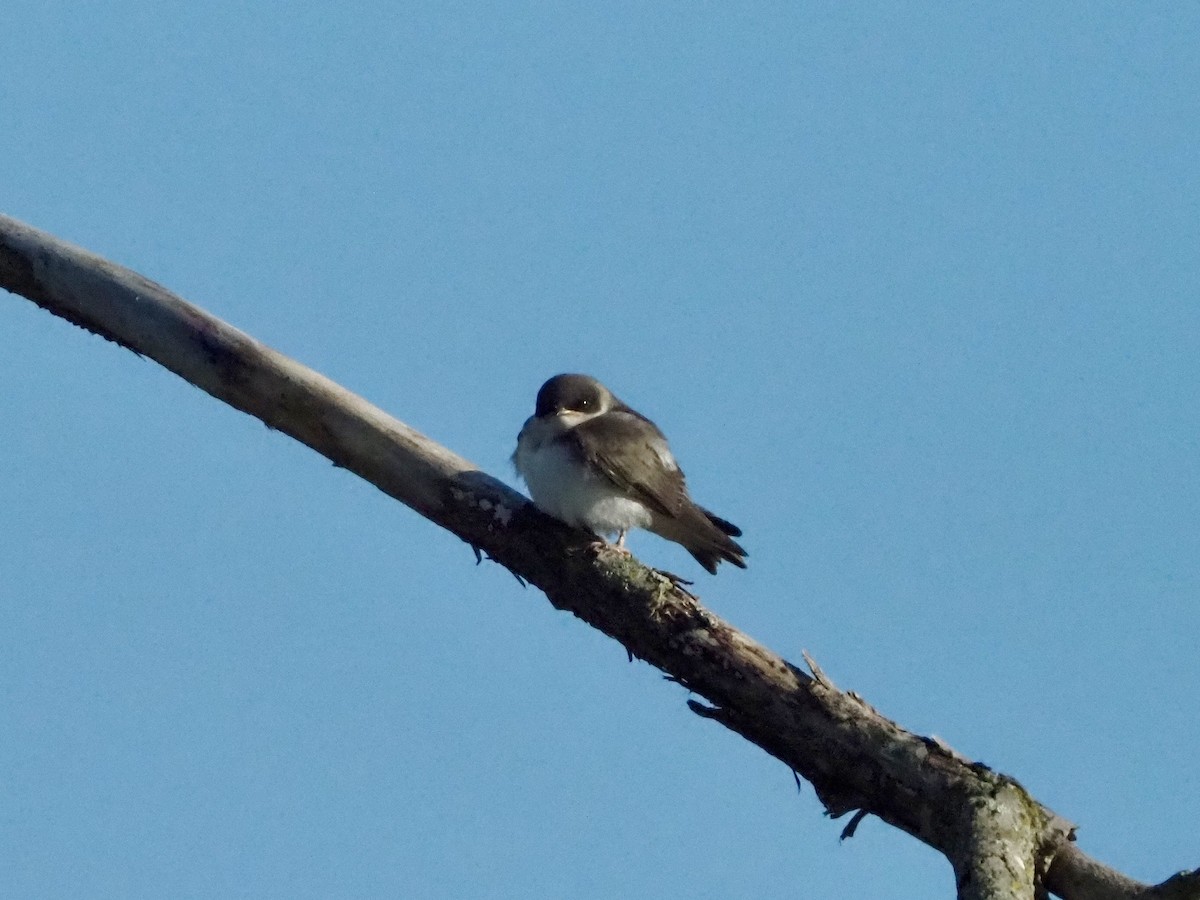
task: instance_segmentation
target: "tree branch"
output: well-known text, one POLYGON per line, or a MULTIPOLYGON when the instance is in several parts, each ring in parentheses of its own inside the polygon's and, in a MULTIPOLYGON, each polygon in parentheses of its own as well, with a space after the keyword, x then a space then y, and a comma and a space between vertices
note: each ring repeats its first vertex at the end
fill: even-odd
POLYGON ((1200 875, 1185 872, 1154 889, 1134 882, 1088 858, 1071 843, 1074 828, 1032 799, 1015 780, 967 760, 937 740, 916 736, 879 714, 857 695, 840 691, 810 659, 811 676, 706 610, 674 581, 628 557, 592 548, 592 538, 542 514, 518 493, 356 395, 131 271, 0 215, 0 285, 55 314, 153 360, 226 403, 295 438, 409 506, 545 592, 552 604, 594 626, 710 703, 690 707, 749 739, 811 782, 830 816, 872 814, 944 853, 955 870, 960 898, 1030 898, 1045 888, 1069 900, 1120 900, 1200 897, 1200 875))

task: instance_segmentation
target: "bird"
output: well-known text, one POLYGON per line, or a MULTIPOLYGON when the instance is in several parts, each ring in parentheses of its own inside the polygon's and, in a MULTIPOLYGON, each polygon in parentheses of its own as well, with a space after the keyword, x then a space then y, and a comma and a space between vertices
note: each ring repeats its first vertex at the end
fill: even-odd
POLYGON ((682 546, 712 575, 722 560, 744 569, 747 552, 733 539, 743 534, 738 527, 695 503, 689 495, 684 476, 662 432, 653 421, 625 404, 595 378, 581 374, 558 374, 546 381, 537 393, 535 410, 522 427, 512 459, 537 508, 569 525, 587 530, 600 537, 617 534, 616 547, 624 552, 625 535, 633 528, 644 528, 682 546))

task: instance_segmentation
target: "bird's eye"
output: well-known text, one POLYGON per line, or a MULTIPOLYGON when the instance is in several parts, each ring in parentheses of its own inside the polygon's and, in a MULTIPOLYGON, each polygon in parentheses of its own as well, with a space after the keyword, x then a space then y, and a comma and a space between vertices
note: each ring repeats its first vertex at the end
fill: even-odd
POLYGON ((584 412, 589 410, 594 406, 594 401, 590 398, 583 398, 577 402, 577 411, 584 412))

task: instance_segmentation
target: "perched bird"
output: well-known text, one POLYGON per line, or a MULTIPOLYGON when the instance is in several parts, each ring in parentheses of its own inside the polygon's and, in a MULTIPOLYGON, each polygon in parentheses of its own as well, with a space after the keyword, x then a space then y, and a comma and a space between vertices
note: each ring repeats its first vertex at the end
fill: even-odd
POLYGON ((623 548, 625 535, 632 528, 641 527, 682 545, 709 572, 715 574, 721 560, 745 569, 746 551, 732 539, 742 534, 739 528, 692 502, 683 475, 661 431, 652 421, 624 404, 597 380, 582 374, 560 374, 548 380, 538 392, 535 411, 521 429, 512 459, 535 504, 543 511, 573 526, 587 529, 598 535, 618 535, 616 546, 623 548))

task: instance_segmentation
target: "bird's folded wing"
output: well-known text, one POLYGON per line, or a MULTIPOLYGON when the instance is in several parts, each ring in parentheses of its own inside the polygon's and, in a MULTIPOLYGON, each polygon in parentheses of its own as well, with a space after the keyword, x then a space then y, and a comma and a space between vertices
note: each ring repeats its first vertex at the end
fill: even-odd
POLYGON ((585 461, 601 472, 619 488, 646 504, 652 510, 664 515, 677 516, 688 503, 684 476, 671 454, 665 438, 653 423, 631 412, 615 411, 581 423, 569 432, 576 449, 585 461))

